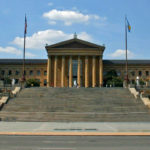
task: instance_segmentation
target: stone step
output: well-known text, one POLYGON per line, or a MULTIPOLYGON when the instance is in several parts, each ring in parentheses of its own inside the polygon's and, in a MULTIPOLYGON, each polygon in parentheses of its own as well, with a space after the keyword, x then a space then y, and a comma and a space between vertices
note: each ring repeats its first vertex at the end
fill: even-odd
MULTIPOLYGON (((84 101, 85 101, 85 97, 79 97, 79 98, 75 96, 70 97, 68 96, 64 97, 60 96, 61 97, 55 96, 50 96, 50 95, 46 97, 35 97, 37 96, 29 97, 23 97, 19 96, 15 98, 11 99, 20 100, 20 101, 23 100, 39 100, 37 99, 46 100, 66 100, 66 101, 70 100, 74 100, 79 101, 77 100, 84 101)), ((128 97, 116 97, 118 96, 114 97, 110 97, 104 96, 105 97, 96 96, 90 97, 90 95, 87 99, 86 97, 86 101, 92 101, 90 100, 99 101, 132 101, 130 100, 136 101, 136 100, 133 96, 132 98, 128 97)))
POLYGON ((82 121, 93 121, 98 122, 102 121, 107 122, 120 122, 120 119, 125 122, 131 121, 132 122, 146 121, 150 121, 150 116, 145 113, 140 113, 136 112, 130 113, 74 113, 66 112, 62 113, 42 112, 31 113, 29 112, 17 112, 19 113, 13 112, 9 113, 5 112, 6 113, 0 113, 0 117, 2 121, 57 121, 55 122, 59 121, 63 122, 63 121, 67 122, 82 121))
POLYGON ((78 88, 80 89, 74 88, 26 88, 21 91, 16 97, 12 99, 5 105, 0 113, 0 118, 5 121, 64 121, 150 121, 150 114, 148 108, 144 106, 142 102, 139 98, 135 99, 133 95, 129 91, 128 89, 118 88, 78 88))
POLYGON ((35 101, 37 102, 32 103, 34 102, 8 102, 8 104, 4 106, 7 106, 5 107, 10 106, 10 107, 13 106, 19 106, 23 105, 40 106, 38 105, 43 106, 41 105, 46 106, 44 105, 49 106, 58 106, 62 107, 69 106, 67 107, 71 106, 88 107, 141 107, 145 108, 145 107, 143 104, 139 103, 130 103, 132 104, 128 103, 102 103, 104 104, 100 103, 80 103, 80 105, 77 104, 79 103, 71 102, 64 102, 66 103, 58 102, 60 103, 54 102, 45 102, 35 101), (101 104, 103 105, 100 105, 101 104))
POLYGON ((60 111, 64 112, 62 111, 77 112, 86 112, 84 111, 92 112, 124 112, 124 111, 126 112, 131 111, 129 112, 135 111, 141 112, 140 111, 148 112, 148 109, 144 108, 146 107, 140 106, 130 106, 126 107, 118 106, 119 107, 115 106, 111 106, 111 107, 107 105, 108 106, 103 106, 93 105, 89 106, 85 105, 81 106, 77 105, 60 105, 62 104, 53 105, 53 106, 44 104, 42 105, 37 105, 33 104, 35 105, 6 105, 3 109, 3 111, 7 110, 8 111, 24 111, 28 110, 29 112, 31 111, 35 112, 38 111, 42 111, 55 112, 60 111))
POLYGON ((84 100, 85 101, 77 100, 54 100, 48 99, 50 100, 42 99, 37 99, 33 101, 29 99, 25 99, 27 100, 9 100, 8 103, 9 105, 18 104, 44 104, 53 105, 57 104, 60 105, 58 104, 66 105, 66 104, 70 105, 68 104, 73 105, 71 104, 77 105, 75 104, 79 105, 77 104, 86 105, 118 105, 122 106, 127 105, 127 106, 129 105, 133 106, 131 105, 140 105, 144 103, 140 100, 134 101, 136 100, 124 101, 126 100, 122 101, 121 100, 119 101, 113 100, 109 101, 105 100, 106 101, 96 100, 92 100, 88 101, 84 100))

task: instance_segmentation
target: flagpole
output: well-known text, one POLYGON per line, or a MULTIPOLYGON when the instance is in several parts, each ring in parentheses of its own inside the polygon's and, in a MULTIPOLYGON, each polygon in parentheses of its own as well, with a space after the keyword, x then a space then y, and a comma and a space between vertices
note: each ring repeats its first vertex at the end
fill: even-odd
POLYGON ((25 51, 26 37, 26 14, 25 17, 25 23, 24 36, 24 43, 23 56, 23 74, 22 72, 23 75, 22 80, 25 81, 25 51))
POLYGON ((125 66, 126 70, 125 68, 126 72, 126 78, 125 76, 126 80, 126 85, 128 88, 128 61, 127 48, 127 19, 125 15, 125 47, 126 61, 126 68, 125 66))

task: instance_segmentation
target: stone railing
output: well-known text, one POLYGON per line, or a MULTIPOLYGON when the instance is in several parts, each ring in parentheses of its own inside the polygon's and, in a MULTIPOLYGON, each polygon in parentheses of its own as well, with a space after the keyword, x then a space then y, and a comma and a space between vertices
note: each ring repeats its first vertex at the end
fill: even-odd
POLYGON ((150 99, 146 97, 143 97, 143 94, 141 92, 140 97, 142 101, 143 101, 144 105, 148 106, 150 109, 150 99))
POLYGON ((129 88, 129 90, 131 93, 132 94, 133 94, 136 99, 138 98, 139 94, 138 90, 137 92, 135 88, 129 88))
POLYGON ((0 98, 0 109, 2 109, 2 107, 6 104, 9 99, 10 98, 14 97, 20 92, 21 88, 22 87, 15 87, 13 91, 11 87, 11 89, 6 88, 8 89, 5 88, 1 89, 0 98))
POLYGON ((144 104, 146 106, 150 108, 150 99, 148 97, 144 97, 144 92, 140 92, 138 91, 134 88, 129 88, 129 91, 133 94, 135 98, 139 98, 137 97, 140 96, 140 98, 144 104))

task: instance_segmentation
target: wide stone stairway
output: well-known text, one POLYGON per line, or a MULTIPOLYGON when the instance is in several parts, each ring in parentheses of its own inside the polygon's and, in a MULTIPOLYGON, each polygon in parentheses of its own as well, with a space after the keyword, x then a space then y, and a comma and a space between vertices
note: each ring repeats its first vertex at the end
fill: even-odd
POLYGON ((39 87, 41 88, 28 88, 24 89, 14 98, 9 100, 7 104, 4 106, 0 112, 0 119, 3 121, 42 121, 49 122, 47 121, 56 122, 80 122, 85 121, 90 122, 88 121, 96 122, 100 121, 111 122, 126 122, 130 121, 134 122, 143 121, 150 121, 150 110, 144 105, 140 99, 135 99, 133 95, 129 91, 128 89, 120 88, 45 88, 39 87))

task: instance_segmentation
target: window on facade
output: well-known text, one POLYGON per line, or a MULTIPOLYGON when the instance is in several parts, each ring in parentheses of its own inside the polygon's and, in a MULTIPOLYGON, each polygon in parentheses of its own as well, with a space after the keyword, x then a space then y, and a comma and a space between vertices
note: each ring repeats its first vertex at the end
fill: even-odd
POLYGON ((78 61, 77 60, 73 60, 72 62, 73 66, 72 64, 73 68, 73 78, 77 78, 77 71, 78 61))
POLYGON ((12 71, 10 69, 8 72, 8 75, 12 75, 12 71))
POLYGON ((15 75, 19 75, 19 71, 17 71, 16 70, 15 75))
POLYGON ((19 79, 15 79, 15 84, 18 84, 19 83, 19 79))
POLYGON ((24 75, 26 75, 26 71, 24 71, 24 75))
POLYGON ((120 76, 121 74, 121 72, 119 71, 117 71, 117 76, 120 76))
POLYGON ((142 71, 139 71, 139 76, 142 76, 142 71))
POLYGON ((133 70, 131 73, 132 76, 135 76, 135 72, 133 70))
POLYGON ((106 75, 108 73, 105 71, 104 70, 103 75, 106 75))
POLYGON ((38 70, 37 73, 38 76, 40 76, 40 70, 38 70))
POLYGON ((2 70, 1 73, 1 75, 5 75, 5 70, 2 70))
POLYGON ((40 82, 40 79, 37 79, 38 82, 40 82))
POLYGON ((149 71, 144 72, 146 73, 146 76, 149 76, 149 71))
POLYGON ((47 71, 44 71, 44 76, 48 75, 47 74, 47 71))
MULTIPOLYGON (((77 76, 78 64, 78 60, 72 60, 72 64, 73 72, 72 70, 74 80, 76 80, 77 76)), ((82 77, 82 61, 80 61, 80 74, 82 77)), ((69 67, 70 65, 70 60, 68 63, 68 75, 69 77, 69 73, 70 69, 69 67)))
POLYGON ((135 84, 135 80, 132 80, 132 84, 135 84))
POLYGON ((47 80, 45 78, 44 82, 44 86, 48 85, 47 84, 47 80))
POLYGON ((32 76, 33 74, 33 70, 30 70, 29 75, 32 76))

